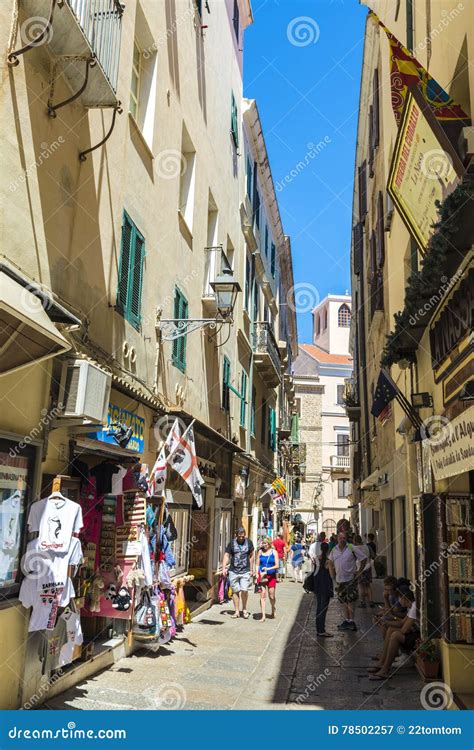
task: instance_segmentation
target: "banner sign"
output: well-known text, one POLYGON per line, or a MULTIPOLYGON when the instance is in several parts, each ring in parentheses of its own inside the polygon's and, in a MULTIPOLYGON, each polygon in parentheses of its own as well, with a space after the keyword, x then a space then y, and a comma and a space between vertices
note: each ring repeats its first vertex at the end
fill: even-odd
POLYGON ((122 425, 127 429, 132 427, 132 432, 129 442, 124 447, 128 450, 134 451, 138 453, 143 453, 145 446, 144 441, 145 419, 123 408, 109 402, 108 412, 107 427, 99 431, 87 434, 90 438, 113 445, 117 447, 119 443, 114 437, 114 433, 118 425, 122 425))
POLYGON ((428 443, 431 457, 431 464, 436 481, 444 479, 474 470, 474 406, 471 406, 459 416, 450 421, 446 420, 446 424, 438 434, 430 439, 423 441, 424 445, 428 443))
POLYGON ((419 90, 416 86, 411 91, 407 101, 395 146, 388 182, 388 191, 404 222, 422 250, 426 250, 433 231, 433 226, 439 219, 436 201, 443 202, 460 182, 464 169, 461 161, 419 90))

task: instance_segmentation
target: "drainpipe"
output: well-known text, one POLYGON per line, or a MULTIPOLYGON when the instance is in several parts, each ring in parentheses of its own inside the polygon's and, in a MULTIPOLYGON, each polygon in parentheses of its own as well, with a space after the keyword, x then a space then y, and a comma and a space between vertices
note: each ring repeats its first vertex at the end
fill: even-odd
POLYGON ((407 47, 409 51, 413 53, 414 45, 414 39, 413 16, 413 0, 406 0, 406 27, 407 47))

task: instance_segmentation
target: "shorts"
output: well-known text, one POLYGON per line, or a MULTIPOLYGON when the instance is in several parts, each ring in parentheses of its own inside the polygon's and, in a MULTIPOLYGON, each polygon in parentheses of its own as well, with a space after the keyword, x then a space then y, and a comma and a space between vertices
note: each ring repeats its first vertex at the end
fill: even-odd
POLYGON ((370 568, 362 570, 360 577, 359 582, 362 586, 366 585, 370 585, 372 582, 372 572, 370 568))
POLYGON ((406 653, 411 653, 415 650, 417 641, 420 639, 420 633, 417 629, 409 632, 404 635, 404 641, 401 646, 401 650, 406 653))
POLYGON ((232 571, 229 571, 229 583, 234 593, 238 593, 242 591, 249 591, 251 584, 251 577, 250 572, 242 573, 236 573, 232 571))
POLYGON ((340 603, 348 604, 354 602, 358 599, 358 584, 356 579, 352 579, 351 581, 338 583, 336 587, 336 592, 340 603))
POLYGON ((267 587, 269 589, 275 588, 277 583, 277 575, 274 573, 272 573, 267 575, 267 582, 265 583, 259 583, 259 586, 263 587, 267 587))

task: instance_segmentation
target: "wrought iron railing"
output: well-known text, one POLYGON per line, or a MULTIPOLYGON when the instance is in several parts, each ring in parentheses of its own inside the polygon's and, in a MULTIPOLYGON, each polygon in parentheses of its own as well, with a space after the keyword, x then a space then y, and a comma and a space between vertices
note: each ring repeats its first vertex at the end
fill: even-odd
POLYGON ((254 322, 254 329, 253 337, 254 345, 254 352, 257 354, 268 354, 274 366, 276 372, 280 375, 281 364, 279 352, 277 344, 269 323, 265 322, 254 322))
POLYGON ((66 0, 76 18, 95 56, 115 93, 117 88, 121 37, 121 29, 124 6, 117 0, 66 0))

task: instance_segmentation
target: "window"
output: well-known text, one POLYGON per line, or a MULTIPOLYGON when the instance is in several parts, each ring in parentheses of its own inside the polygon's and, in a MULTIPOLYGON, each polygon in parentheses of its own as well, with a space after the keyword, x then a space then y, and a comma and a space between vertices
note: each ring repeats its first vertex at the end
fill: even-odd
POLYGON ((328 318, 327 307, 323 312, 323 331, 327 329, 327 324, 328 318))
POLYGON ((202 0, 195 0, 196 6, 196 8, 200 16, 202 17, 202 0))
POLYGON ((174 575, 182 573, 186 570, 188 561, 189 541, 188 543, 190 510, 188 508, 184 509, 171 508, 170 514, 177 531, 178 536, 175 540, 170 542, 171 547, 176 564, 173 570, 174 575))
POLYGON ((316 335, 319 336, 321 332, 321 319, 319 313, 316 317, 316 335))
POLYGON ((0 476, 0 590, 2 601, 7 596, 16 594, 18 590, 21 571, 21 558, 23 553, 26 534, 26 525, 27 509, 34 492, 33 477, 37 451, 33 446, 27 446, 8 440, 0 439, 0 465, 2 470, 0 476))
POLYGON ((233 92, 231 95, 231 134, 234 142, 235 148, 238 148, 239 143, 238 122, 238 112, 237 105, 233 92))
POLYGON ((267 406, 266 401, 263 397, 262 401, 261 416, 261 443, 265 446, 267 435, 267 406))
POLYGON ((251 159, 247 156, 247 162, 246 185, 246 189, 247 195, 250 201, 252 201, 253 174, 253 169, 251 159))
POLYGON ((362 221, 364 220, 367 213, 367 165, 365 160, 362 165, 358 169, 358 180, 359 202, 359 220, 362 221))
POLYGON ((231 367, 229 359, 224 355, 223 366, 222 396, 222 407, 225 411, 229 411, 230 407, 230 388, 229 388, 231 373, 231 367))
POLYGON ((382 268, 384 264, 385 254, 385 241, 384 210, 384 196, 382 191, 379 191, 377 199, 377 219, 376 230, 377 240, 376 257, 378 270, 382 268))
POLYGON ((142 53, 135 39, 133 50, 132 75, 130 95, 129 110, 135 119, 136 121, 138 118, 138 112, 140 93, 140 85, 142 61, 142 53))
POLYGON ((186 128, 183 125, 182 144, 181 173, 180 182, 179 211, 189 230, 192 234, 193 225, 195 196, 196 170, 196 153, 193 145, 186 128))
POLYGON ((241 384, 240 393, 241 397, 240 412, 240 426, 246 429, 246 407, 247 387, 247 383, 248 377, 246 372, 242 369, 241 378, 241 384))
MULTIPOLYGON (((187 336, 183 335, 173 341, 172 361, 175 366, 183 372, 186 370, 186 350, 187 336)), ((186 320, 188 317, 188 301, 180 290, 176 287, 175 291, 174 308, 174 318, 177 320, 186 320)))
POLYGON ((254 204, 253 208, 254 220, 256 228, 260 230, 260 208, 261 204, 260 199, 260 193, 255 183, 254 188, 254 204))
POLYGON ((251 410, 251 420, 250 424, 251 436, 255 437, 256 410, 256 390, 255 385, 252 389, 251 410))
POLYGON ((342 456, 349 457, 349 435, 344 433, 337 433, 337 456, 342 456))
POLYGON ((237 41, 238 43, 239 41, 240 28, 239 15, 239 9, 238 0, 234 0, 233 21, 233 25, 235 34, 237 41))
POLYGON ((276 450, 276 413, 275 408, 269 407, 268 412, 268 446, 274 453, 276 450))
POLYGON ((271 273, 273 277, 275 277, 276 269, 276 248, 274 243, 272 243, 271 246, 271 273))
POLYGON ((247 252, 246 257, 246 264, 245 283, 244 306, 245 309, 248 313, 250 309, 250 302, 252 282, 251 271, 251 260, 247 252))
POLYGON ((338 311, 338 327, 350 327, 351 317, 351 313, 350 309, 347 304, 343 303, 340 307, 338 311))
POLYGON ((264 248, 265 256, 268 257, 269 234, 267 224, 266 226, 265 224, 265 237, 264 248))
POLYGON ((125 211, 123 217, 121 244, 121 251, 116 308, 138 331, 141 321, 141 303, 143 272, 143 266, 145 254, 145 243, 144 238, 125 211))
POLYGON ((361 270, 363 247, 363 224, 364 223, 360 222, 354 226, 353 231, 353 269, 355 275, 359 275, 361 270))
POLYGON ((254 284, 253 307, 253 320, 256 321, 258 320, 259 310, 259 286, 256 280, 254 280, 254 284))
POLYGON ((344 401, 343 402, 345 386, 343 385, 337 385, 337 404, 339 405, 343 405, 344 401))
POLYGON ((338 498, 347 498, 348 495, 350 491, 350 480, 346 479, 338 479, 338 498))

